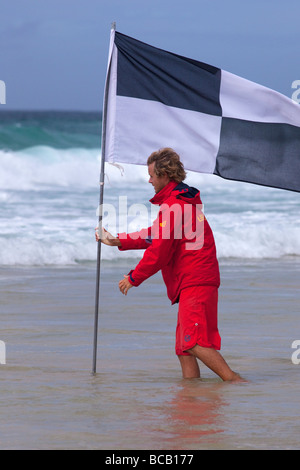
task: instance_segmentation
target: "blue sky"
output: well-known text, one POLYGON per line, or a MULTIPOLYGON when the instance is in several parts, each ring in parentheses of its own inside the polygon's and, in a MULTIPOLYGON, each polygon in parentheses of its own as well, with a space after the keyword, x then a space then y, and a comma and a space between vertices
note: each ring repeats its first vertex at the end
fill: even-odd
POLYGON ((238 0, 45 0, 7 0, 1 4, 0 41, 1 48, 0 79, 6 83, 6 105, 1 105, 1 109, 8 109, 97 110, 101 110, 109 41, 110 24, 116 20, 118 31, 158 47, 217 66, 236 74, 274 89, 290 97, 293 91, 291 87, 292 81, 300 79, 299 56, 300 47, 299 0, 253 0, 246 2, 238 0))

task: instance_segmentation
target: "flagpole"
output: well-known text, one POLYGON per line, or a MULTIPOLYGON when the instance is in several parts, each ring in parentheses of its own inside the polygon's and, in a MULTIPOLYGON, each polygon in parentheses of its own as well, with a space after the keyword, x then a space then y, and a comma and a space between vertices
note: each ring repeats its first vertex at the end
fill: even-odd
MULTIPOLYGON (((108 65, 107 77, 104 96, 102 123, 101 157, 100 178, 100 189, 98 221, 98 230, 99 236, 101 236, 102 230, 103 209, 104 189, 105 167, 105 156, 106 136, 107 116, 108 96, 109 86, 110 64, 108 65)), ((95 374, 97 367, 97 355, 98 333, 99 308, 100 292, 100 283, 101 261, 101 249, 102 245, 101 241, 98 241, 97 246, 97 260, 96 283, 95 303, 94 324, 93 358, 92 373, 95 374)), ((111 26, 111 30, 116 31, 116 23, 114 22, 111 26)))

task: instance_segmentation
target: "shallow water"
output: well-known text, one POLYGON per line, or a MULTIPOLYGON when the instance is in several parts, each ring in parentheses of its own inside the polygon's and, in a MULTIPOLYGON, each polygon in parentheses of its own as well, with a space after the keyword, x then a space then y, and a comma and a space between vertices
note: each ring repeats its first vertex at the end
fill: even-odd
POLYGON ((292 341, 300 339, 299 304, 299 262, 294 259, 283 261, 254 262, 228 261, 221 263, 222 285, 220 292, 220 329, 223 342, 222 354, 233 368, 249 381, 241 384, 224 384, 210 371, 203 366, 201 380, 182 380, 174 349, 174 336, 177 308, 169 305, 159 274, 136 289, 132 289, 126 298, 118 293, 117 282, 130 266, 106 264, 102 266, 97 375, 91 375, 94 303, 95 267, 86 265, 63 268, 0 268, 1 339, 6 343, 6 365, 0 365, 0 449, 174 449, 299 449, 300 415, 299 395, 300 389, 300 367, 291 363, 292 341))

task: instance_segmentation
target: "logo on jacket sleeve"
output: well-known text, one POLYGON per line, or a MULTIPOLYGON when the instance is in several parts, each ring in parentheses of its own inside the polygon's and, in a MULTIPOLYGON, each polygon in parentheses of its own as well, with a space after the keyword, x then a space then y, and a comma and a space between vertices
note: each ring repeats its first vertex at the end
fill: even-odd
POLYGON ((200 223, 204 221, 205 220, 207 219, 205 218, 204 214, 199 214, 201 215, 197 215, 197 219, 200 223))

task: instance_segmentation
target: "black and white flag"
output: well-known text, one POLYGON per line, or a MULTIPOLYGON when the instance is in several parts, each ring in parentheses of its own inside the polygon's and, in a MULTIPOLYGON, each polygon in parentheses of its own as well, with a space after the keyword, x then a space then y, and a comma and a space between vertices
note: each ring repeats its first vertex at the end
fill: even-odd
POLYGON ((139 164, 145 165, 148 156, 154 151, 164 147, 172 147, 180 156, 187 170, 218 175, 224 178, 300 192, 300 106, 291 99, 275 91, 210 65, 153 47, 118 32, 112 31, 106 88, 107 98, 105 161, 112 162, 139 164))

